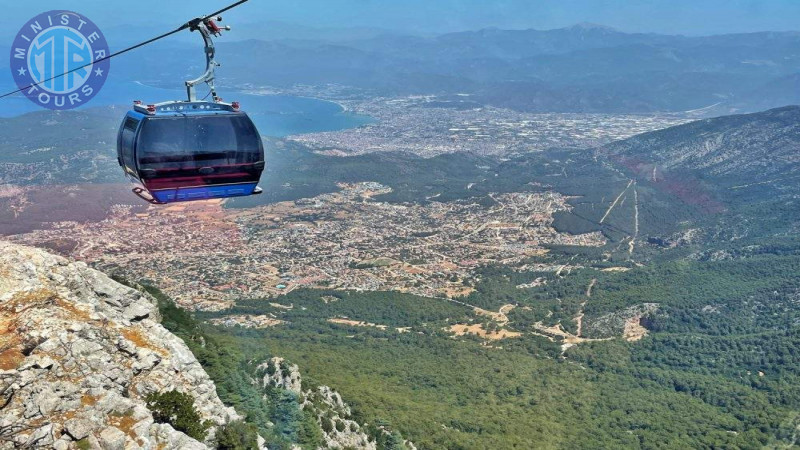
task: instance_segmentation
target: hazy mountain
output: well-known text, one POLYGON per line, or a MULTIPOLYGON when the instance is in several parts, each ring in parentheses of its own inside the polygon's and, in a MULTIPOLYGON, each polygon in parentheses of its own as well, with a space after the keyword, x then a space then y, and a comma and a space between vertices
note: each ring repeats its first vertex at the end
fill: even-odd
MULTIPOLYGON (((320 29, 273 22, 259 26, 244 24, 218 41, 218 60, 224 65, 217 71, 221 86, 259 86, 288 87, 300 84, 341 84, 381 95, 472 93, 485 104, 536 112, 629 112, 682 111, 711 107, 709 114, 755 111, 790 104, 800 92, 796 76, 800 71, 800 32, 772 32, 693 37, 622 32, 590 23, 552 30, 512 30, 490 29, 445 34, 430 37, 399 34, 379 29, 320 29)), ((203 66, 199 36, 186 34, 116 58, 113 65, 114 77, 177 87, 184 78, 198 76, 203 66)), ((113 29, 107 31, 114 48, 127 44, 125 35, 113 29)))
MULTIPOLYGON (((488 29, 426 37, 385 34, 353 39, 316 38, 312 33, 303 39, 262 39, 220 43, 218 59, 224 64, 219 73, 221 84, 287 87, 299 84, 342 84, 381 95, 393 95, 465 92, 475 94, 482 103, 527 111, 618 112, 684 111, 716 106, 710 113, 749 111, 785 105, 798 92, 793 78, 800 70, 800 34, 792 32, 739 34, 705 37, 693 37, 625 33, 602 27, 585 24, 556 30, 508 30, 488 29)), ((153 47, 138 58, 121 58, 115 69, 134 79, 161 82, 173 78, 180 79, 199 70, 202 62, 199 51, 193 54, 188 46, 174 42, 153 47), (174 62, 158 72, 160 80, 153 80, 153 65, 163 66, 166 59, 174 62), (178 64, 175 54, 186 55, 183 64, 178 64)))
POLYGON ((450 33, 428 38, 416 37, 378 36, 372 39, 351 43, 351 45, 367 50, 396 55, 395 56, 460 58, 465 57, 491 57, 503 59, 515 59, 550 54, 562 54, 574 51, 614 47, 623 45, 644 44, 653 45, 681 38, 654 34, 629 34, 599 25, 582 23, 570 27, 550 30, 505 30, 494 28, 488 28, 479 30, 450 33))
POLYGON ((762 85, 757 87, 750 92, 743 95, 740 100, 742 109, 748 109, 763 110, 787 104, 800 104, 800 73, 795 73, 790 75, 772 80, 762 85))

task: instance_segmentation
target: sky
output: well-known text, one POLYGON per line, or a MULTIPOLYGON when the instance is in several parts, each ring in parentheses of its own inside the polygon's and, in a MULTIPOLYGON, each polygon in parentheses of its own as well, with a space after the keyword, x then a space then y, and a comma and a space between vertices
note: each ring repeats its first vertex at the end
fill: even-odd
MULTIPOLYGON (((422 34, 431 34, 491 27, 515 29, 529 28, 544 29, 560 28, 582 22, 596 23, 631 32, 651 32, 671 34, 704 35, 739 32, 800 30, 800 0, 281 0, 251 0, 225 16, 234 27, 236 22, 283 21, 305 26, 330 28, 367 27, 422 34)), ((131 33, 136 34, 137 26, 143 29, 176 26, 190 17, 211 12, 228 4, 234 0, 138 0, 132 3, 112 0, 39 0, 35 2, 9 2, 4 7, 5 22, 15 31, 28 19, 41 12, 52 9, 71 9, 86 15, 101 27, 118 27, 132 24, 131 33)), ((0 38, 4 38, 8 31, 3 31, 0 38)))

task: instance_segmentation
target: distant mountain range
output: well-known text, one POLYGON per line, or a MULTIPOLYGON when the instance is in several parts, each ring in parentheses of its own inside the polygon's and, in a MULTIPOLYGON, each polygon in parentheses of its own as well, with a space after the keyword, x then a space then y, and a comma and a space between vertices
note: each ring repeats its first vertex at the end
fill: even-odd
MULTIPOLYGON (((348 35, 316 33, 290 34, 291 39, 279 39, 276 34, 265 34, 258 40, 219 43, 219 60, 224 64, 219 72, 220 84, 286 87, 298 84, 339 84, 358 88, 370 94, 386 95, 468 93, 484 104, 538 112, 629 112, 682 111, 706 108, 705 114, 717 115, 758 110, 787 105, 800 99, 800 32, 769 32, 698 37, 627 33, 587 23, 556 30, 509 30, 489 29, 423 37, 368 30, 348 35)), ((135 79, 176 85, 184 77, 197 71, 202 63, 199 46, 194 54, 184 43, 168 42, 138 53, 136 58, 121 58, 115 68, 135 79)))
MULTIPOLYGON (((492 28, 419 37, 375 28, 321 29, 271 21, 265 25, 239 24, 231 34, 219 39, 220 87, 258 86, 284 88, 299 84, 311 85, 338 84, 356 88, 373 95, 441 94, 468 93, 483 104, 534 112, 578 112, 629 113, 702 109, 707 116, 757 111, 800 102, 800 32, 766 32, 695 37, 642 33, 627 33, 599 25, 585 23, 554 30, 504 30, 492 28)), ((199 37, 188 33, 117 58, 113 66, 114 77, 180 87, 184 78, 198 76, 203 66, 199 37)), ((129 32, 111 28, 106 32, 113 48, 132 43, 129 32)), ((159 31, 154 28, 141 31, 145 36, 159 31)))

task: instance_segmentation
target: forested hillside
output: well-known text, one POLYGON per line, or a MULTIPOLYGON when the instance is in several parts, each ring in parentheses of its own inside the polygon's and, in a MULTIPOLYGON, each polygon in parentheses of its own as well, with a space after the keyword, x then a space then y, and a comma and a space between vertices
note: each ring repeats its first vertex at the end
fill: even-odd
POLYGON ((617 273, 588 268, 559 278, 541 274, 549 283, 541 288, 519 291, 503 272, 486 272, 481 291, 464 301, 495 311, 504 303, 516 304, 502 328, 523 335, 494 342, 475 337, 453 338, 447 327, 456 322, 487 322, 469 308, 441 301, 387 293, 297 291, 280 300, 289 310, 258 301, 241 303, 235 309, 202 317, 236 314, 273 314, 288 324, 262 330, 226 329, 217 331, 249 351, 266 348, 299 363, 303 373, 340 390, 354 404, 356 416, 393 425, 421 448, 573 448, 595 446, 610 448, 715 447, 755 448, 789 442, 800 406, 799 373, 792 368, 800 350, 797 303, 800 298, 800 246, 785 255, 765 254, 740 260, 720 261, 669 262, 617 273), (560 323, 575 334, 574 317, 583 309, 583 337, 612 340, 586 341, 566 349, 537 333, 537 322, 560 323), (653 311, 638 319, 648 336, 631 343, 619 337, 627 317, 608 320, 642 304, 655 304, 653 311), (330 323, 334 317, 345 317, 382 327, 330 323), (592 297, 586 302, 586 286, 594 279, 592 297))
MULTIPOLYGON (((793 107, 758 114, 701 121, 611 145, 595 153, 559 149, 527 155, 482 169, 490 175, 466 191, 459 183, 435 186, 442 196, 455 199, 498 192, 550 189, 572 196, 572 210, 560 214, 554 225, 576 232, 598 229, 612 239, 606 248, 553 247, 548 254, 531 258, 527 271, 488 265, 478 271, 473 293, 455 301, 422 298, 400 293, 296 290, 271 303, 258 299, 238 302, 232 310, 198 315, 203 319, 242 315, 274 317, 285 323, 264 329, 222 328, 213 331, 248 349, 267 348, 300 364, 302 372, 341 391, 353 403, 356 416, 390 425, 422 448, 752 448, 792 446, 800 423, 800 373, 794 368, 800 353, 800 241, 789 230, 796 229, 795 180, 798 134, 793 107), (533 269, 538 265, 564 266, 557 271, 533 269)), ((385 196, 398 201, 419 181, 413 176, 403 183, 410 189, 385 196)))

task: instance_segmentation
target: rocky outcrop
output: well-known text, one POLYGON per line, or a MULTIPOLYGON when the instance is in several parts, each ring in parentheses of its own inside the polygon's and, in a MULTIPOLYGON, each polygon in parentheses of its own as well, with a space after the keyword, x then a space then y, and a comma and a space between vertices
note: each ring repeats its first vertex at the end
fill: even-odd
MULTIPOLYGON (((150 297, 118 283, 81 263, 76 263, 35 249, 0 242, 0 449, 25 447, 66 449, 82 447, 110 449, 202 449, 208 447, 165 424, 155 424, 144 399, 148 394, 173 390, 189 393, 195 398, 195 408, 203 418, 218 426, 239 418, 233 409, 225 407, 217 396, 215 386, 186 345, 160 325, 156 301, 150 297)), ((213 427, 207 438, 213 439, 213 427)))
POLYGON ((257 369, 262 376, 261 383, 263 387, 272 386, 290 391, 298 395, 302 394, 302 379, 297 365, 290 364, 280 357, 274 357, 258 366, 257 369))
POLYGON ((302 379, 297 365, 287 363, 284 359, 276 357, 258 366, 262 387, 272 387, 284 389, 293 392, 299 396, 302 408, 313 413, 321 427, 326 444, 326 448, 337 449, 350 448, 368 450, 376 450, 376 444, 362 429, 361 425, 351 418, 352 413, 350 408, 343 400, 341 395, 327 386, 319 386, 313 389, 303 390, 302 379))
MULTIPOLYGON (((297 395, 301 408, 312 413, 316 417, 322 431, 325 442, 324 448, 335 449, 377 450, 377 442, 365 432, 365 425, 353 420, 351 407, 345 402, 340 394, 328 386, 304 387, 301 374, 297 365, 291 364, 279 357, 274 357, 258 366, 257 371, 262 388, 275 388, 287 390, 297 395)), ((411 450, 417 450, 411 441, 403 441, 404 448, 411 450)), ((387 436, 391 434, 385 427, 379 426, 378 431, 387 436)))
POLYGON ((583 335, 594 338, 604 338, 616 336, 620 336, 629 341, 635 341, 639 340, 647 334, 647 330, 642 324, 642 320, 651 316, 657 313, 659 306, 657 303, 644 303, 639 305, 635 305, 612 313, 605 314, 600 316, 584 318, 583 335))

